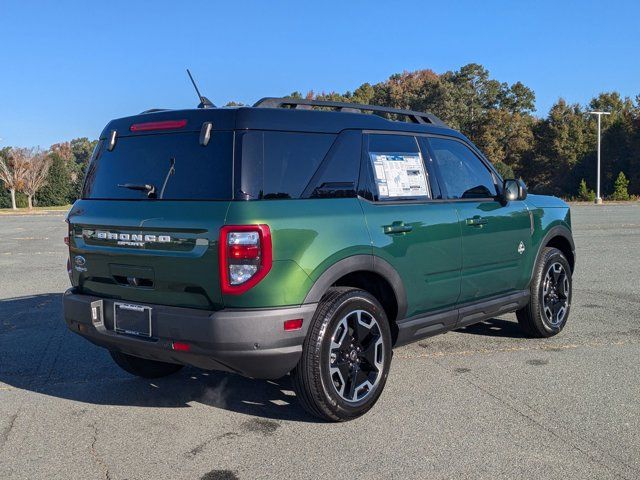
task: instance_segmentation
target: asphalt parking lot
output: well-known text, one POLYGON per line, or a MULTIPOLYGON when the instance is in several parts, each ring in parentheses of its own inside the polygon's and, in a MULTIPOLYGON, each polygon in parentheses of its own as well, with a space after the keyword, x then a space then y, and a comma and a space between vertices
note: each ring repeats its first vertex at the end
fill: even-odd
POLYGON ((174 377, 152 381, 134 378, 116 368, 107 353, 66 330, 62 317, 60 295, 67 287, 64 217, 60 214, 41 216, 0 216, 0 478, 123 479, 173 478, 180 479, 326 478, 579 479, 640 479, 640 204, 614 206, 574 206, 573 219, 578 258, 571 317, 564 332, 551 340, 522 339, 512 314, 396 350, 388 384, 378 405, 363 418, 344 424, 319 423, 299 409, 287 378, 277 382, 253 381, 232 375, 187 368, 174 377))

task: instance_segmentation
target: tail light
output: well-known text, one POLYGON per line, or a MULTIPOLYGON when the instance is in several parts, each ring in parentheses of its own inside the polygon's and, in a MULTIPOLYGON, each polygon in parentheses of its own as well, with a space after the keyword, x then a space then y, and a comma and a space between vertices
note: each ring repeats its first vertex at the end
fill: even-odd
MULTIPOLYGON (((70 237, 72 233, 72 227, 68 219, 64 219, 67 224, 67 235, 64 236, 64 241, 65 245, 70 246, 70 237)), ((73 274, 70 255, 67 258, 67 264, 66 266, 69 279, 71 284, 73 285, 73 274)))
POLYGON ((264 278, 270 270, 272 265, 272 247, 270 230, 267 225, 245 225, 241 226, 225 226, 221 228, 219 244, 219 258, 220 280, 222 293, 235 295, 243 293, 249 290, 264 278))
POLYGON ((71 262, 70 258, 67 258, 67 271, 69 278, 70 281, 73 285, 73 274, 72 269, 71 262))

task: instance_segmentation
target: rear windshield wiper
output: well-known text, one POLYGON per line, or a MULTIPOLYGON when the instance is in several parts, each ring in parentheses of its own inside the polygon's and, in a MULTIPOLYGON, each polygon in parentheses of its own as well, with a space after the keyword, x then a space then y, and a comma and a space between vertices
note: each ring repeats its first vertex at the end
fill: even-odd
POLYGON ((117 184, 118 187, 123 188, 140 191, 146 192, 148 197, 154 197, 156 189, 154 185, 148 184, 140 184, 126 183, 124 184, 117 184))
POLYGON ((139 184, 131 183, 117 184, 117 186, 121 188, 125 188, 133 190, 146 192, 148 197, 153 199, 157 198, 162 199, 170 176, 174 175, 175 171, 175 158, 171 157, 169 164, 169 169, 164 179, 162 187, 158 197, 156 187, 152 184, 139 184))

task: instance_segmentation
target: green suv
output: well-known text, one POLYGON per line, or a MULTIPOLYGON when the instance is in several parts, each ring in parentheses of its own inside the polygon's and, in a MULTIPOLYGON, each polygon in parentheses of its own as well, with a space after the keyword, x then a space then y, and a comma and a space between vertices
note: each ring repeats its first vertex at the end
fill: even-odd
POLYGON ((350 420, 372 408, 384 388, 392 357, 392 348, 513 311, 526 335, 548 338, 563 329, 569 314, 575 255, 568 205, 556 198, 528 194, 522 181, 501 178, 493 166, 467 138, 431 114, 363 105, 268 97, 251 107, 154 110, 108 123, 87 170, 82 196, 68 213, 71 288, 64 295, 64 317, 70 329, 109 351, 115 362, 129 373, 148 378, 170 375, 186 365, 238 373, 247 377, 273 379, 290 374, 299 400, 309 413, 331 421, 350 420))

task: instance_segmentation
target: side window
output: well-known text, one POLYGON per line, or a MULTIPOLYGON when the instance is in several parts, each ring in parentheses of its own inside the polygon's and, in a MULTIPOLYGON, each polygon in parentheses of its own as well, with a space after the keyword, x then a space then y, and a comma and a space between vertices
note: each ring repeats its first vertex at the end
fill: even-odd
POLYGON ((416 138, 409 135, 371 134, 368 137, 368 157, 372 168, 374 185, 374 193, 378 200, 411 199, 427 199, 431 198, 428 175, 416 138))
POLYGON ((263 131, 250 131, 240 136, 239 155, 240 177, 236 190, 236 197, 247 199, 296 199, 300 197, 334 141, 336 136, 332 134, 327 134, 263 131))
POLYGON ((305 198, 336 198, 355 197, 359 174, 362 142, 362 135, 360 131, 346 130, 339 135, 302 195, 305 198))
POLYGON ((430 137, 429 142, 433 152, 434 160, 438 167, 448 198, 455 199, 490 198, 497 195, 493 175, 477 156, 465 145, 459 141, 442 138, 430 137))

